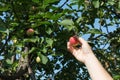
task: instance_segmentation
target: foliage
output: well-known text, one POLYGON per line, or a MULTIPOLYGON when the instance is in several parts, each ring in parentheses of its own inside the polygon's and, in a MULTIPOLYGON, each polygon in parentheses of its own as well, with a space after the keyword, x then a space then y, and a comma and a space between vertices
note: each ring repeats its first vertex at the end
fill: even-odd
POLYGON ((17 79, 26 80, 31 79, 35 80, 35 78, 39 80, 44 79, 51 80, 49 79, 62 80, 89 80, 90 78, 85 66, 79 62, 68 52, 66 48, 66 44, 70 36, 76 35, 84 37, 89 43, 93 49, 96 55, 108 72, 113 76, 115 80, 120 80, 120 1, 118 0, 64 0, 26 0, 0 0, 0 56, 0 79, 8 79, 12 80, 17 79), (25 31, 30 28, 34 29, 35 32, 33 36, 28 36, 25 31), (41 59, 41 62, 39 63, 36 62, 36 58, 38 55, 41 59))

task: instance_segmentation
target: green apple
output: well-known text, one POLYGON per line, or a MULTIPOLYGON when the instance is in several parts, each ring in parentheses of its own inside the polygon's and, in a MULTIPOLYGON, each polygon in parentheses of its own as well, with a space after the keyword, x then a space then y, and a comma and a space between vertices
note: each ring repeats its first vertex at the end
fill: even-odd
POLYGON ((13 41, 14 45, 17 41, 17 39, 14 39, 13 41))
POLYGON ((36 61, 37 63, 41 62, 41 60, 39 56, 36 57, 36 61))

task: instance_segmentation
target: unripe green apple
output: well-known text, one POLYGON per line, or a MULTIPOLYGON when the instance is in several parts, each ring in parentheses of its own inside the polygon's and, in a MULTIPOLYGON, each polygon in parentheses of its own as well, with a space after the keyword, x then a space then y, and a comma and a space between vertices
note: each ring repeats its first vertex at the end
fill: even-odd
POLYGON ((38 64, 41 60, 39 56, 36 57, 36 61, 38 64))
POLYGON ((77 37, 75 36, 73 36, 69 38, 70 45, 72 45, 74 47, 78 46, 79 44, 80 46, 80 43, 77 37))
POLYGON ((14 45, 17 41, 17 39, 14 39, 13 41, 14 45))
POLYGON ((33 11, 35 8, 35 6, 32 6, 33 11))
POLYGON ((26 33, 28 36, 32 36, 34 34, 34 30, 31 28, 29 28, 26 33))

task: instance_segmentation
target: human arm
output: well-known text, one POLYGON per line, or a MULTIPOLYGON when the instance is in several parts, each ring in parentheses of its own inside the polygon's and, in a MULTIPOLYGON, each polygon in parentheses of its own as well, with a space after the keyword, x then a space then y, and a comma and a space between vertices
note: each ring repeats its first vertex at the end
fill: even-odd
POLYGON ((83 40, 85 39, 79 38, 78 40, 81 45, 81 47, 79 48, 74 48, 70 43, 70 42, 67 43, 67 47, 68 49, 74 56, 78 61, 83 62, 86 66, 90 75, 92 80, 113 80, 111 76, 109 74, 103 67, 99 61, 96 57, 91 49, 91 48, 87 42, 88 41, 83 40))

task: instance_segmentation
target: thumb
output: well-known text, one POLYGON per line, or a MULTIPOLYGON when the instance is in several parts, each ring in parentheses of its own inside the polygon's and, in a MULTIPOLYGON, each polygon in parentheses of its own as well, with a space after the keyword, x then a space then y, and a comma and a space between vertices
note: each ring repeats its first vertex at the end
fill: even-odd
POLYGON ((79 39, 78 39, 81 44, 81 45, 86 44, 87 44, 87 41, 80 37, 79 39))

